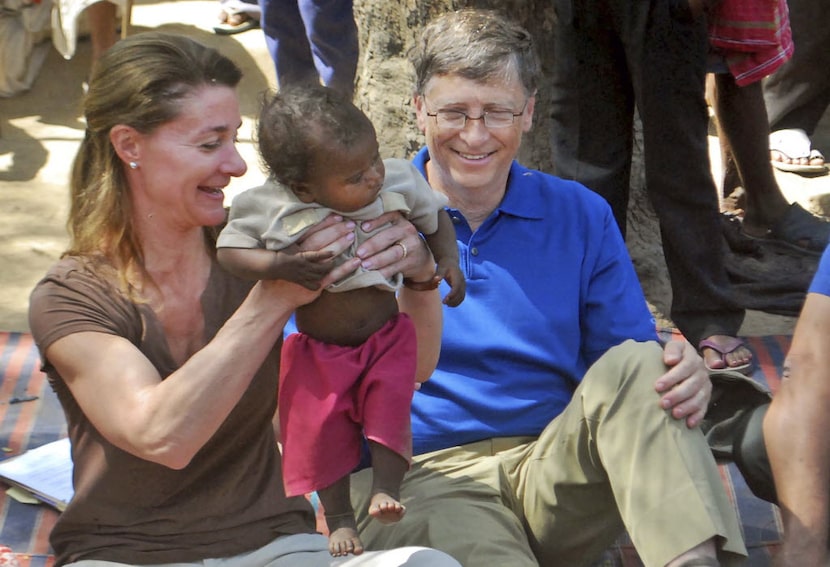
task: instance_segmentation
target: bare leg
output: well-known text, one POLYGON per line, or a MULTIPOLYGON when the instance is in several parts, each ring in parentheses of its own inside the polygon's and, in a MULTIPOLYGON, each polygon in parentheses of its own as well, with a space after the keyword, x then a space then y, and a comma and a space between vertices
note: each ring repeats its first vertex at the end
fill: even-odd
POLYGON ((105 1, 100 1, 88 6, 85 10, 90 31, 90 36, 92 47, 92 64, 94 65, 103 53, 117 41, 116 24, 117 6, 111 2, 105 1))
POLYGON ((373 477, 372 496, 369 506, 369 514, 382 523, 393 523, 398 521, 405 515, 405 508, 399 501, 400 486, 404 475, 409 466, 406 460, 397 453, 378 443, 371 441, 369 443, 373 466, 373 477))
MULTIPOLYGON (((717 110, 713 123, 716 125, 722 164, 721 194, 722 200, 722 211, 742 215, 745 204, 742 199, 743 191, 742 187, 743 183, 738 172, 728 139, 718 121, 717 110)), ((706 102, 715 111, 716 99, 716 87, 715 80, 716 74, 708 73, 706 80, 706 102)))
POLYGON ((350 477, 346 476, 327 487, 317 491, 325 512, 326 521, 329 532, 329 549, 332 556, 338 557, 350 554, 359 555, 365 550, 358 534, 354 513, 350 500, 350 477))
MULTIPOLYGON (((715 79, 715 107, 720 137, 728 148, 734 161, 731 165, 739 174, 745 194, 745 206, 743 228, 750 235, 763 236, 767 230, 783 218, 790 206, 778 185, 769 161, 768 136, 768 122, 760 81, 740 88, 730 74, 716 74, 715 79)), ((724 185, 724 195, 728 188, 724 185)), ((730 165, 727 160, 726 167, 730 165)))

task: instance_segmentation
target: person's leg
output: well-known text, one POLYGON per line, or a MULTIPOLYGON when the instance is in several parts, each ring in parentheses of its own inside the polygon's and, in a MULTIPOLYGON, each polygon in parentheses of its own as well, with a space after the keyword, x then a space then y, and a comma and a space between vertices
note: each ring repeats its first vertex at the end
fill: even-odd
POLYGON ((764 236, 767 230, 784 217, 790 205, 782 193, 769 163, 768 144, 768 125, 764 103, 761 82, 756 82, 743 87, 738 86, 731 74, 721 73, 715 75, 714 106, 717 118, 719 132, 728 144, 745 191, 746 206, 744 212, 743 228, 749 235, 764 236))
POLYGON ((379 443, 368 441, 372 460, 373 478, 369 508, 369 514, 374 518, 382 523, 387 524, 399 521, 405 515, 405 508, 400 502, 400 488, 402 480, 409 467, 409 462, 400 455, 379 443))
POLYGON ((604 197, 611 206, 621 232, 625 235, 633 142, 633 96, 622 45, 612 29, 611 15, 594 0, 557 0, 557 19, 554 37, 556 53, 552 89, 552 144, 553 172, 557 176, 578 181, 604 197))
POLYGON ((106 1, 100 1, 88 6, 85 10, 89 29, 92 52, 91 60, 93 65, 108 48, 115 44, 118 38, 116 21, 117 9, 116 4, 106 1))
POLYGON ((281 87, 292 84, 319 83, 319 77, 313 61, 304 26, 298 7, 297 0, 258 0, 261 12, 260 23, 264 33, 267 47, 275 68, 277 85, 281 87))
POLYGON ((515 463, 504 463, 522 505, 530 541, 540 565, 585 565, 596 559, 625 527, 645 565, 667 565, 679 557, 712 555, 715 538, 719 544, 723 565, 735 564, 746 554, 735 512, 729 503, 710 450, 698 428, 689 429, 683 420, 677 420, 659 406, 659 396, 653 387, 657 377, 666 371, 659 344, 627 342, 610 350, 590 368, 564 412, 545 429, 531 452, 515 463))
POLYGON ((353 0, 298 0, 299 11, 304 24, 308 42, 317 72, 324 85, 338 90, 352 98, 359 54, 358 31, 353 14, 353 0))
POLYGON ((404 479, 401 489, 401 500, 408 512, 398 523, 383 525, 373 520, 367 511, 371 494, 372 472, 368 469, 352 475, 352 497, 362 541, 370 549, 390 549, 398 546, 425 545, 446 552, 466 566, 487 567, 539 567, 530 549, 517 502, 506 482, 501 456, 507 453, 525 453, 532 439, 493 439, 416 456, 411 469, 404 479))
MULTIPOLYGON (((745 311, 737 305, 731 293, 725 262, 726 244, 722 234, 717 192, 711 173, 708 150, 708 114, 704 96, 708 40, 705 20, 692 18, 684 2, 651 1, 637 4, 639 9, 630 11, 625 40, 643 128, 646 186, 660 224, 664 254, 671 281, 672 293, 671 318, 688 340, 696 346, 701 339, 709 339, 723 346, 738 333, 745 311)), ((703 349, 707 364, 713 368, 744 365, 752 358, 746 346, 739 346, 731 353, 723 355, 710 348, 703 349)))
POLYGON ((802 128, 810 136, 830 103, 830 73, 826 73, 830 65, 830 28, 827 24, 827 2, 811 0, 788 0, 789 14, 792 35, 796 48, 792 57, 764 82, 764 94, 771 132, 791 128, 802 128))
POLYGON ((761 82, 757 82, 742 87, 737 85, 733 77, 727 74, 717 74, 714 100, 719 127, 719 134, 728 144, 741 178, 745 201, 742 229, 749 236, 770 238, 816 252, 822 252, 830 237, 830 224, 806 211, 797 204, 788 202, 781 191, 769 162, 766 112, 764 104, 761 82))
POLYGON ((324 510, 326 522, 329 532, 329 550, 332 556, 338 557, 350 554, 359 555, 365 550, 357 531, 356 521, 350 499, 350 477, 347 475, 327 487, 318 490, 317 493, 324 510))
POLYGON ((289 496, 304 495, 334 483, 351 472, 360 462, 361 432, 360 424, 353 419, 353 384, 360 378, 362 366, 350 356, 347 347, 331 348, 299 332, 288 336, 283 344, 278 399, 280 432, 282 445, 282 469, 285 492, 289 496))
POLYGON ((417 339, 415 327, 408 315, 400 313, 367 339, 361 347, 366 353, 364 360, 365 369, 362 374, 355 398, 358 402, 354 415, 363 425, 363 433, 368 441, 374 474, 368 513, 378 521, 385 524, 397 522, 404 516, 405 509, 400 502, 400 486, 412 455, 411 406, 414 388, 417 358, 417 339))

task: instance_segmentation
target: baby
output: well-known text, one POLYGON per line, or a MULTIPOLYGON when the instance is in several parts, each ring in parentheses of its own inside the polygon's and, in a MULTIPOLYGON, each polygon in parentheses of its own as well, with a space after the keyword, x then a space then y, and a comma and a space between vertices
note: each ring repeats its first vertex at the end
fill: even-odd
POLYGON ((338 258, 299 253, 290 247, 311 227, 333 213, 355 221, 355 241, 344 255, 353 256, 356 248, 370 236, 361 229, 361 222, 398 210, 421 231, 436 261, 436 275, 426 282, 407 282, 400 273, 391 278, 362 268, 327 288, 315 301, 298 309, 295 316, 298 332, 289 336, 283 347, 278 401, 285 490, 289 496, 318 492, 330 534, 329 548, 334 557, 363 551, 349 497, 349 474, 358 464, 364 435, 368 442, 373 468, 373 485, 369 513, 381 522, 397 522, 406 512, 399 500, 400 484, 411 460, 410 406, 415 385, 417 347, 414 326, 406 314, 399 313, 395 292, 404 284, 417 289, 434 289, 443 278, 451 287, 443 302, 454 307, 464 299, 465 281, 460 269, 455 232, 445 206, 447 198, 431 189, 419 171, 407 161, 398 159, 381 160, 374 127, 366 115, 338 92, 319 85, 286 88, 267 101, 260 115, 258 129, 259 152, 271 175, 268 184, 240 193, 233 202, 228 223, 218 238, 218 259, 226 269, 243 277, 290 280, 314 290, 338 258))

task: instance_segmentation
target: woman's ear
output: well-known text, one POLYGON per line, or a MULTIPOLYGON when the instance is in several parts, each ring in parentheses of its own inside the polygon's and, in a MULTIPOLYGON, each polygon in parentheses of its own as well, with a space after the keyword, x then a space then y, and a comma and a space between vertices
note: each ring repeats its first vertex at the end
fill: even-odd
POLYGON ((123 124, 118 124, 111 129, 109 135, 110 141, 116 153, 123 162, 127 164, 131 162, 138 163, 141 157, 140 144, 140 135, 138 131, 131 127, 123 124))

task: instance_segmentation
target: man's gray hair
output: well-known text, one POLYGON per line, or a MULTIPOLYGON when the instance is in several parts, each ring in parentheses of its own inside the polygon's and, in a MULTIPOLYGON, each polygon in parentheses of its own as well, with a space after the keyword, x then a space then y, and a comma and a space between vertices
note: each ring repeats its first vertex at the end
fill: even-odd
POLYGON ((434 76, 453 74, 477 82, 509 79, 515 71, 521 81, 527 96, 535 95, 540 65, 530 33, 503 14, 492 10, 465 9, 443 14, 427 24, 416 44, 408 54, 415 71, 415 93, 422 94, 427 82, 434 76))

